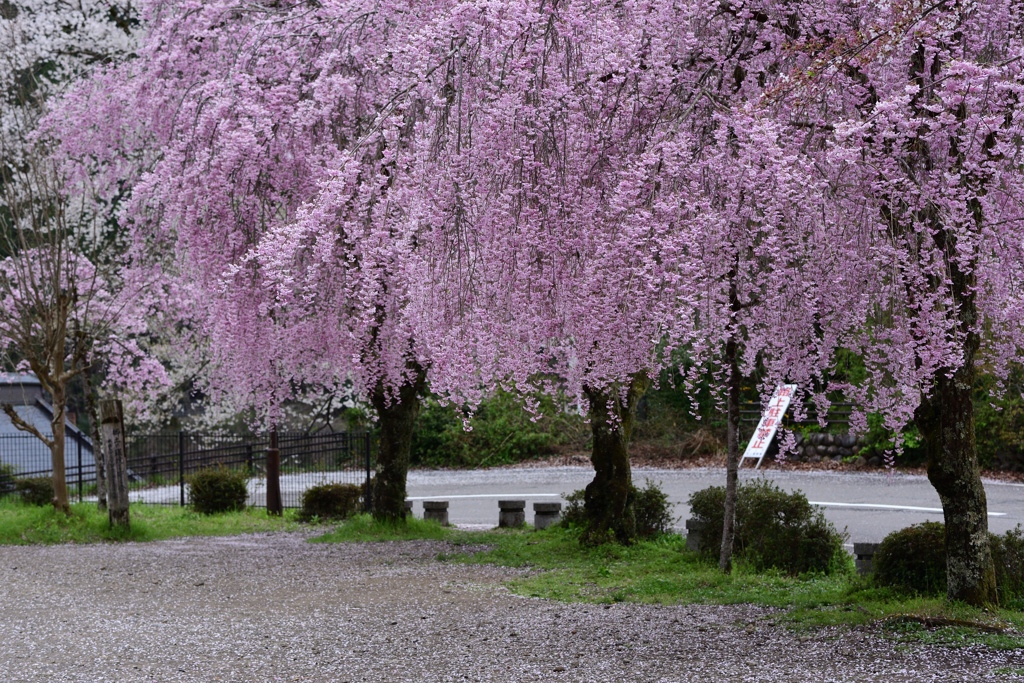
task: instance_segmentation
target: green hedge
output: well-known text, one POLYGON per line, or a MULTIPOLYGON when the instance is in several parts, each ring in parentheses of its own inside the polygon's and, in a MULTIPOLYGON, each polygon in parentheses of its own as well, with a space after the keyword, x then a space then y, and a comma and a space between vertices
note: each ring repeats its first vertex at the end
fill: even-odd
POLYGON ((248 474, 244 471, 234 471, 221 466, 214 468, 206 468, 188 478, 190 504, 195 511, 205 514, 244 510, 246 502, 248 474))
MULTIPOLYGON (((944 524, 936 522, 925 522, 893 532, 884 538, 873 558, 872 564, 876 583, 920 594, 943 595, 947 587, 944 524)), ((1011 605, 1024 607, 1024 530, 1019 526, 1001 536, 990 533, 989 537, 1001 603, 1005 606, 1011 605)))
MULTIPOLYGON (((812 506, 802 492, 787 493, 764 479, 742 484, 738 485, 734 543, 734 554, 750 562, 757 572, 773 567, 792 574, 815 572, 830 574, 839 571, 846 571, 849 564, 843 545, 848 536, 845 532, 840 532, 824 518, 823 514, 812 506)), ((693 518, 705 524, 701 537, 701 552, 710 558, 717 558, 720 552, 724 522, 725 488, 716 486, 695 492, 689 499, 693 518)))

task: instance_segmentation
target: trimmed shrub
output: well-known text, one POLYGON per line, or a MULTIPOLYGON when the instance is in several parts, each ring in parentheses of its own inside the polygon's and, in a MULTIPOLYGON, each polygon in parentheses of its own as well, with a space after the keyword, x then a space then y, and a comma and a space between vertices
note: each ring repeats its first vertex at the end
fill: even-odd
POLYGON ((944 539, 944 524, 937 522, 924 522, 891 533, 883 539, 872 560, 875 581, 882 586, 891 586, 918 593, 938 594, 946 591, 946 565, 944 539))
MULTIPOLYGON (((643 490, 632 486, 631 496, 633 501, 637 535, 641 538, 651 538, 671 531, 673 519, 671 512, 672 504, 668 502, 667 494, 662 491, 658 485, 648 480, 643 490)), ((561 494, 567 502, 561 515, 560 524, 570 528, 582 528, 586 525, 585 504, 585 490, 581 489, 568 494, 561 494)))
POLYGON ((1024 529, 1019 525, 1014 529, 1001 536, 990 534, 1000 600, 1002 606, 1014 609, 1024 609, 1024 529))
MULTIPOLYGON (((945 594, 947 587, 944 523, 926 522, 893 532, 884 538, 873 559, 875 581, 879 584, 922 594, 945 594)), ((1008 606, 1024 602, 1024 530, 1019 526, 1001 536, 990 533, 989 537, 1001 604, 1008 606)))
POLYGON ((559 524, 569 528, 581 528, 586 525, 585 508, 585 489, 579 489, 567 495, 564 492, 560 495, 565 499, 566 503, 564 510, 562 511, 559 524))
POLYGON ((53 504, 54 494, 53 482, 51 477, 37 477, 31 478, 16 479, 15 487, 15 492, 18 493, 26 504, 37 506, 44 506, 53 504))
MULTIPOLYGON (((750 562, 756 571, 774 568, 793 574, 816 572, 828 574, 845 570, 848 564, 843 546, 848 534, 840 532, 813 507, 802 492, 787 493, 764 479, 738 485, 734 545, 734 553, 750 562)), ((709 487, 691 495, 689 501, 693 518, 706 524, 701 536, 701 552, 708 557, 717 558, 720 552, 724 519, 725 487, 709 487)))
POLYGON ((16 480, 14 476, 15 469, 13 465, 5 464, 0 464, 0 497, 13 492, 16 490, 16 480))
POLYGON ((215 468, 205 468, 188 478, 190 504, 195 511, 204 514, 210 514, 233 511, 240 511, 244 509, 247 496, 247 472, 240 470, 233 472, 222 465, 215 468))
POLYGON ((660 486, 648 480, 644 488, 640 490, 633 486, 634 510, 637 534, 641 538, 650 538, 671 532, 673 520, 671 512, 672 504, 668 502, 668 495, 661 490, 660 486))
POLYGON ((302 506, 297 518, 303 521, 309 521, 315 517, 320 520, 345 519, 355 513, 360 502, 363 498, 365 485, 332 483, 313 486, 305 491, 302 498, 302 506))

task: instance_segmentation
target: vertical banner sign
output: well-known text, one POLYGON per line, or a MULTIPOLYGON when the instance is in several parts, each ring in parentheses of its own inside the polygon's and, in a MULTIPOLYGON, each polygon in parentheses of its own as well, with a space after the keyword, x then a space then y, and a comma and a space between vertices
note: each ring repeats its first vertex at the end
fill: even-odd
POLYGON ((754 469, 759 468, 767 450, 773 439, 795 392, 797 388, 796 384, 779 385, 774 393, 762 416, 753 436, 749 442, 743 455, 740 464, 746 459, 751 458, 758 459, 754 469))

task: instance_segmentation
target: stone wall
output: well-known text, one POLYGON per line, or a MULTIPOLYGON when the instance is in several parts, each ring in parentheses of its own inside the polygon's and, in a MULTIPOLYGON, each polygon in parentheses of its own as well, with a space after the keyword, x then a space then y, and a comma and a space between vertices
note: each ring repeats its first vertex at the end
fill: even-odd
MULTIPOLYGON (((859 454, 865 443, 863 438, 848 434, 811 433, 804 434, 797 433, 797 450, 795 454, 788 454, 787 459, 792 461, 807 462, 819 462, 828 459, 838 462, 859 454)), ((876 455, 859 463, 877 466, 882 465, 882 458, 876 455)))

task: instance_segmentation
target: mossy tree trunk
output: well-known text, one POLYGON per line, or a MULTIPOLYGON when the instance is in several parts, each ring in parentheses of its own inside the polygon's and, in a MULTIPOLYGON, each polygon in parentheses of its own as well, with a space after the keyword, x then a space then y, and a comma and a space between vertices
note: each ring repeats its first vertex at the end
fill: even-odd
POLYGON ((372 515, 376 520, 393 522, 405 519, 405 507, 407 472, 409 467, 413 429, 421 406, 421 395, 425 387, 425 373, 417 366, 413 368, 414 376, 412 381, 402 385, 397 391, 389 392, 383 383, 378 383, 371 394, 371 402, 378 415, 379 439, 372 495, 372 515))
POLYGON ((633 377, 624 397, 618 385, 603 389, 584 388, 589 404, 589 416, 593 438, 592 460, 595 470, 595 479, 585 488, 585 514, 587 522, 582 538, 584 543, 597 544, 613 540, 626 544, 630 543, 636 538, 636 526, 633 505, 632 487, 628 448, 637 405, 651 382, 645 373, 637 373, 633 377))
MULTIPOLYGON (((949 259, 947 265, 954 300, 957 305, 957 323, 964 340, 962 364, 955 370, 942 369, 936 373, 931 394, 923 399, 914 418, 922 435, 927 461, 927 476, 940 497, 944 511, 947 566, 947 595, 950 600, 962 601, 972 605, 997 604, 997 595, 994 566, 988 535, 986 494, 980 478, 975 435, 973 392, 975 380, 975 358, 980 342, 977 330, 976 279, 973 273, 961 268, 957 260, 949 259)), ((935 238, 951 253, 955 253, 956 245, 946 231, 938 231, 935 238)))

